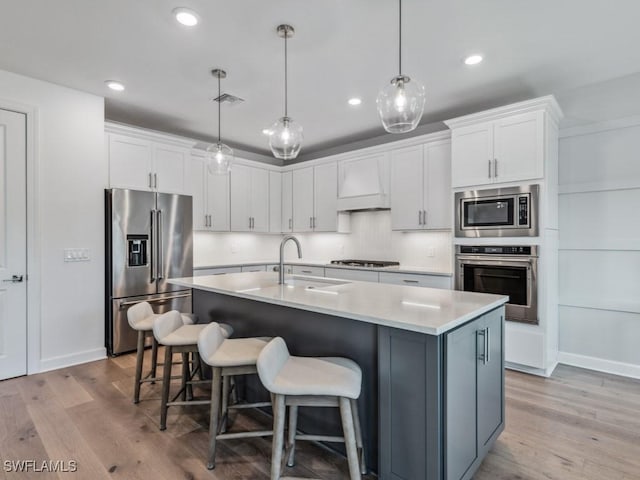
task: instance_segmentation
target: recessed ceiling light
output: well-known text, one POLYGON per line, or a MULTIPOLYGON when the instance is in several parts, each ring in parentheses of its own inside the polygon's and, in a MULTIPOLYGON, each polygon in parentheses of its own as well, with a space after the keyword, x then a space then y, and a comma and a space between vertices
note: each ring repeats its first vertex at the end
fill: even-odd
POLYGON ((124 90, 125 90, 125 86, 120 82, 112 80, 109 80, 105 81, 106 86, 112 90, 120 92, 124 90))
POLYGON ((352 106, 357 106, 361 104, 362 102, 361 98, 355 97, 348 99, 348 104, 352 106))
POLYGON ((199 22, 199 18, 195 11, 183 7, 173 9, 173 13, 177 21, 181 24, 185 26, 191 27, 197 25, 199 22))
POLYGON ((482 62, 483 60, 483 56, 478 54, 475 54, 468 56, 464 59, 464 63, 467 65, 476 65, 482 62))

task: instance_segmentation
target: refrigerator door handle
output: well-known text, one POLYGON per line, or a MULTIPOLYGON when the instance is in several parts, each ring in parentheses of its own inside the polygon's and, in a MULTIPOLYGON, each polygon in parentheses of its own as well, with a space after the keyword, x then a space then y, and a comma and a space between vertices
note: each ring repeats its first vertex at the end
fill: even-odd
MULTIPOLYGON (((168 296, 157 298, 143 300, 150 303, 159 302, 175 299, 191 297, 191 293, 186 293, 186 294, 168 296)), ((134 301, 126 301, 119 304, 120 309, 140 303, 142 300, 136 300, 134 301)))
POLYGON ((164 249, 163 240, 163 231, 162 214, 162 210, 158 210, 157 213, 157 280, 163 280, 164 266, 163 247, 164 249))
POLYGON ((150 213, 150 256, 149 254, 150 262, 150 283, 154 283, 156 279, 154 270, 155 266, 155 261, 154 257, 155 253, 155 221, 154 223, 155 217, 155 210, 151 210, 150 213))

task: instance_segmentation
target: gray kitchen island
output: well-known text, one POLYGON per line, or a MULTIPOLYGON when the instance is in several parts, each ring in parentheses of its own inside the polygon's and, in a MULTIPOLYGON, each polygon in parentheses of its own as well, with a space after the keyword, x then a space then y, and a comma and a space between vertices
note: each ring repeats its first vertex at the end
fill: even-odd
MULTIPOLYGON (((508 297, 447 290, 308 277, 288 276, 284 285, 279 285, 277 272, 254 272, 176 279, 169 281, 193 289, 193 308, 200 322, 218 321, 231 324, 235 330, 234 336, 282 336, 293 355, 346 356, 356 361, 363 369, 363 386, 359 404, 368 467, 385 480, 447 479, 452 480, 470 479, 504 428, 504 306, 508 297)), ((341 432, 339 414, 331 409, 300 410, 299 430, 329 435, 341 432)), ((242 393, 248 398, 269 398, 256 377, 242 385, 242 393)))

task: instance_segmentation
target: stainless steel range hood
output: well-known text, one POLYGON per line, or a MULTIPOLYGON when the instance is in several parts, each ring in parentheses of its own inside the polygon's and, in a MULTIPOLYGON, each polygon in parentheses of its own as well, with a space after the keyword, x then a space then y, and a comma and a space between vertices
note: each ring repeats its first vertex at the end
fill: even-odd
POLYGON ((387 153, 373 155, 340 161, 338 165, 338 210, 343 211, 374 210, 390 210, 389 185, 389 158, 387 153))

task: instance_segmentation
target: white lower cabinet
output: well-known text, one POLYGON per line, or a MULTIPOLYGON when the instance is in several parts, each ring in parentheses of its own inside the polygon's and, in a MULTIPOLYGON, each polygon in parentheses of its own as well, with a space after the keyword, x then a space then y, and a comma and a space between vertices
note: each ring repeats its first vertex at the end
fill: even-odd
POLYGON ((219 275, 229 273, 241 273, 241 266, 235 267, 222 267, 202 269, 194 269, 193 272, 194 277, 210 275, 219 275))
POLYGON ((393 284, 408 286, 413 286, 435 288, 448 289, 452 289, 452 277, 448 276, 421 274, 400 273, 392 272, 379 272, 379 282, 393 284))
POLYGON ((242 266, 241 269, 242 272, 255 272, 266 271, 266 265, 249 265, 247 266, 242 266))
POLYGON ((298 265, 292 265, 292 273, 296 275, 302 275, 321 276, 325 276, 325 268, 316 266, 298 265))
POLYGON ((327 277, 341 279, 358 281, 375 282, 379 282, 379 274, 377 271, 353 269, 337 268, 325 267, 325 276, 327 277))

